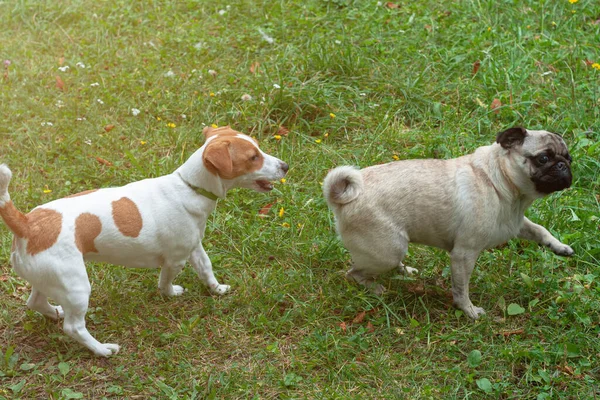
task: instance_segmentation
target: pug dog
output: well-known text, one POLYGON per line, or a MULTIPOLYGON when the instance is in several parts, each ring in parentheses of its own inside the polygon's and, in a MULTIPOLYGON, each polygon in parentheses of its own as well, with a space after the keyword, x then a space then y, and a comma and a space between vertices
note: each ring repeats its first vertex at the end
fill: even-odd
POLYGON ((524 213, 534 200, 570 187, 572 181, 571 158, 564 140, 557 134, 542 130, 527 130, 521 127, 515 127, 496 134, 496 143, 478 148, 474 153, 448 160, 428 159, 398 161, 359 170, 349 166, 338 167, 329 172, 323 183, 324 196, 336 219, 336 229, 352 257, 352 267, 346 275, 378 294, 383 293, 383 287, 374 281, 377 276, 396 267, 406 274, 417 272, 415 268, 405 267, 402 262, 410 242, 437 247, 449 251, 451 259, 452 291, 454 305, 475 320, 486 311, 476 306, 469 299, 469 281, 480 251, 497 246, 515 237, 531 240, 548 247, 557 255, 570 256, 573 250, 552 236, 548 230, 525 217, 524 213))

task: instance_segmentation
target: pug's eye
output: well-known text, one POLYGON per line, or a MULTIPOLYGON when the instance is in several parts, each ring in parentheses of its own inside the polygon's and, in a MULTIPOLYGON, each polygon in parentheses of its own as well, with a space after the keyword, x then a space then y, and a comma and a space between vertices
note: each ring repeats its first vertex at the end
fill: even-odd
POLYGON ((538 157, 537 160, 539 164, 545 164, 549 161, 549 157, 546 155, 542 155, 538 157))

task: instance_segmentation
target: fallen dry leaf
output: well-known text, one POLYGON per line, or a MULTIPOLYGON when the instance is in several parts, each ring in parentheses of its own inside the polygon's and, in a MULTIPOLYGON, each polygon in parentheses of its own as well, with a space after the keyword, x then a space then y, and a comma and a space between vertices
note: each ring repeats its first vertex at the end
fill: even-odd
POLYGON ((283 136, 287 136, 290 131, 286 127, 282 126, 281 125, 278 129, 278 133, 276 134, 283 136))
POLYGON ((588 59, 586 59, 585 62, 586 66, 592 66, 590 65, 594 64, 594 62, 588 59))
POLYGON ((353 320, 352 323, 354 324, 358 324, 362 322, 364 320, 366 313, 365 311, 361 311, 353 320))
POLYGON ((275 203, 270 203, 268 204, 267 204, 260 209, 258 213, 260 215, 264 215, 268 214, 270 210, 275 203))
POLYGON ((477 74, 477 73, 479 69, 481 64, 479 60, 478 60, 473 63, 473 70, 472 74, 474 75, 477 74))
POLYGON ((115 126, 113 124, 109 124, 104 127, 104 130, 107 132, 109 132, 114 129, 115 126))
POLYGON ((254 62, 250 67, 250 71, 253 75, 254 74, 257 72, 258 72, 258 67, 259 69, 260 63, 258 62, 254 62))
POLYGON ((496 98, 491 102, 490 109, 493 110, 494 113, 498 114, 499 112, 498 108, 502 106, 502 104, 500 100, 496 98))
POLYGON ((374 327, 370 321, 367 324, 367 328, 366 328, 369 333, 373 333, 374 331, 374 327))
POLYGON ((342 331, 345 332, 346 332, 347 327, 345 322, 341 322, 339 325, 342 331))
POLYGON ((505 337, 508 337, 512 335, 522 334, 524 333, 524 329, 516 329, 518 330, 506 331, 500 332, 499 334, 505 337))
POLYGON ((387 2, 386 5, 387 8, 392 9, 397 9, 401 7, 397 4, 391 2, 387 2))
POLYGON ((96 156, 95 159, 101 164, 108 166, 112 166, 113 164, 111 162, 104 159, 96 156))
POLYGON ((7 281, 9 277, 8 275, 4 275, 0 276, 0 281, 7 281))
POLYGON ((61 78, 60 76, 56 76, 56 87, 60 90, 64 92, 65 90, 66 92, 66 87, 64 82, 61 78))

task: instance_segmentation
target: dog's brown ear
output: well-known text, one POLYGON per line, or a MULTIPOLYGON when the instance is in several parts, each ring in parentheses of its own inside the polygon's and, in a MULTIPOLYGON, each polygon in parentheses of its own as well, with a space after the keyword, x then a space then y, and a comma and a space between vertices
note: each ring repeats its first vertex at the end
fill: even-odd
POLYGON ((522 127, 514 127, 497 134, 496 142, 500 144, 503 148, 508 149, 518 145, 522 145, 527 135, 526 129, 522 127))
POLYGON ((229 150, 230 142, 225 140, 215 139, 218 141, 209 143, 203 154, 203 162, 205 166, 212 174, 217 175, 222 178, 229 179, 232 177, 233 169, 233 164, 230 152, 229 150))

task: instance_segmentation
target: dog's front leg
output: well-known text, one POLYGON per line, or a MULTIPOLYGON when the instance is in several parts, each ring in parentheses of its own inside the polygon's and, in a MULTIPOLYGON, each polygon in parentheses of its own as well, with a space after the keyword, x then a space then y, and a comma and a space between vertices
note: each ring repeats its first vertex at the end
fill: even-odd
POLYGON ((469 297, 469 281, 477 259, 479 252, 467 248, 455 247, 451 253, 451 264, 452 286, 453 301, 456 307, 464 311, 467 316, 476 320, 481 315, 486 313, 484 309, 473 305, 469 297))
POLYGON ((212 268, 212 264, 201 243, 193 251, 189 260, 192 266, 204 284, 207 285, 211 292, 214 294, 222 295, 226 293, 230 290, 230 286, 219 284, 219 283, 214 275, 212 268))
POLYGON ((549 247, 555 254, 563 256, 570 256, 574 254, 573 249, 569 246, 564 244, 557 239, 553 237, 551 233, 547 229, 540 225, 534 223, 525 217, 524 219, 524 223, 518 235, 519 238, 530 240, 542 245, 549 247))

